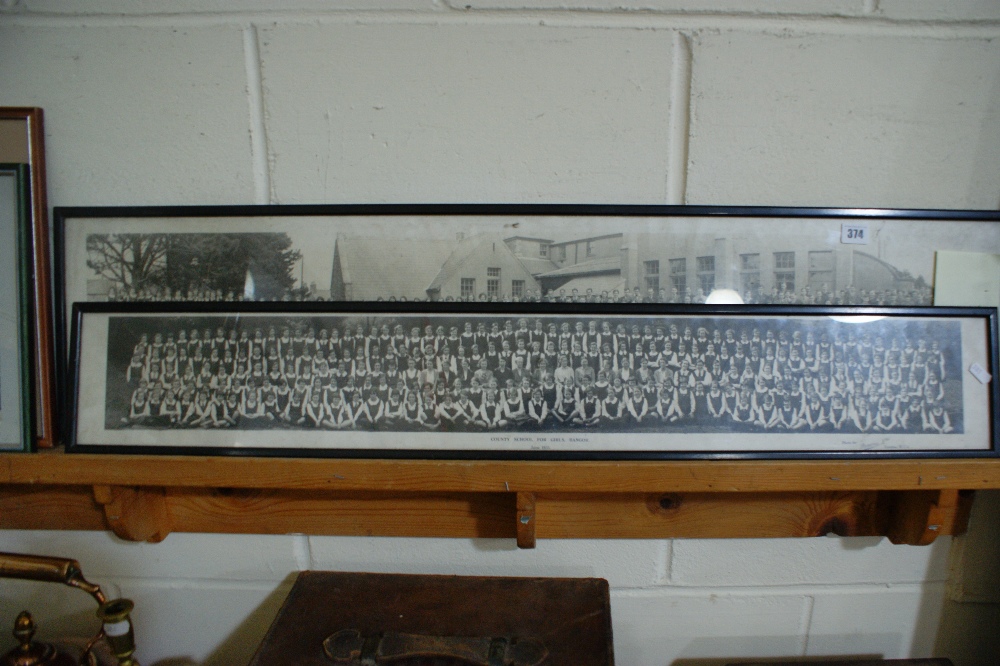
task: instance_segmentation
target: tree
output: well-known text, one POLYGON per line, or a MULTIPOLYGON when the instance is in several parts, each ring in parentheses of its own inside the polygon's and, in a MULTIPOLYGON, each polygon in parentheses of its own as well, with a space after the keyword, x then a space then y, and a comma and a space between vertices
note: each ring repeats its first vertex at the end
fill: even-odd
POLYGON ((162 286, 166 264, 165 258, 168 250, 167 236, 163 234, 89 234, 86 241, 87 266, 98 275, 110 281, 117 291, 133 295, 162 286))
POLYGON ((294 265, 301 257, 301 252, 291 249, 291 240, 286 233, 235 233, 231 234, 171 234, 167 254, 166 287, 183 294, 205 289, 237 294, 242 293, 248 270, 252 272, 256 287, 255 298, 278 298, 291 290, 295 283, 293 272, 294 265))
POLYGON ((295 284, 294 265, 302 257, 299 251, 291 249, 292 241, 286 233, 185 233, 179 234, 94 234, 87 237, 88 267, 98 275, 110 281, 116 290, 133 298, 162 290, 190 297, 197 291, 209 290, 229 294, 242 294, 248 270, 254 275, 255 298, 279 298, 290 292, 295 284))

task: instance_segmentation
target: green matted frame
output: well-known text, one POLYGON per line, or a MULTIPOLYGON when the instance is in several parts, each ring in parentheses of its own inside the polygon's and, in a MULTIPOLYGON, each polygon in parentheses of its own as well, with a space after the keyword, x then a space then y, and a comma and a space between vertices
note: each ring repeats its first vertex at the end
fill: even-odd
MULTIPOLYGON (((0 213, 0 249, 5 245, 10 249, 3 254, 15 256, 16 288, 0 299, 0 314, 4 317, 0 327, 0 339, 12 335, 14 343, 4 345, 0 351, 0 414, 0 451, 32 451, 35 444, 33 338, 33 284, 31 279, 33 264, 30 237, 31 221, 30 168, 24 164, 0 163, 0 179, 9 179, 14 187, 3 187, 0 200, 6 209, 0 213), (17 426, 5 425, 13 421, 17 426)), ((0 260, 0 266, 8 262, 0 260)))

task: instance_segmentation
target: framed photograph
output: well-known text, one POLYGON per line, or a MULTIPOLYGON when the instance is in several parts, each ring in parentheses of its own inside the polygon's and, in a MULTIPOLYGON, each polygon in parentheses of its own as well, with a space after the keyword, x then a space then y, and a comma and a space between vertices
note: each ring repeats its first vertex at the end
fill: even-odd
POLYGON ((30 198, 29 169, 25 164, 0 164, 0 283, 8 286, 0 291, 0 451, 30 451, 34 443, 34 405, 32 351, 32 321, 31 260, 29 233, 30 198))
POLYGON ((43 109, 30 107, 0 107, 0 163, 15 163, 29 165, 29 216, 25 223, 30 229, 29 240, 34 266, 33 286, 34 310, 34 344, 36 440, 39 447, 46 448, 53 446, 56 439, 54 412, 55 398, 55 380, 48 213, 46 193, 46 178, 43 121, 43 109))
POLYGON ((75 372, 69 451, 303 456, 592 459, 997 456, 997 312, 986 308, 878 308, 616 304, 311 303, 77 304, 74 310, 73 353, 75 372))
POLYGON ((340 205, 332 206, 243 206, 106 208, 56 208, 54 216, 56 291, 60 346, 66 349, 66 325, 74 302, 237 301, 314 301, 575 302, 703 304, 706 300, 760 304, 927 306, 932 303, 934 252, 942 249, 1000 253, 1000 211, 977 211, 562 205, 340 205))

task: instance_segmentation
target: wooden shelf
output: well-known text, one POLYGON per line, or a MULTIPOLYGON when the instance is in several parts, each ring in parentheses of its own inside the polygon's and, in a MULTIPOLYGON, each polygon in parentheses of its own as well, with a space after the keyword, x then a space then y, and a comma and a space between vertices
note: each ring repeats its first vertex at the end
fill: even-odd
POLYGON ((1000 488, 1000 459, 969 459, 741 461, 597 462, 320 459, 67 454, 57 448, 33 454, 0 456, 0 484, 94 485, 99 484, 146 486, 257 488, 304 490, 358 490, 472 492, 761 492, 806 491, 968 489, 1000 488))
POLYGON ((886 535, 897 543, 929 544, 937 535, 963 532, 974 489, 1000 488, 1000 460, 949 459, 805 461, 537 462, 251 458, 187 456, 69 455, 58 449, 33 454, 0 456, 0 529, 109 529, 127 540, 159 541, 173 531, 283 534, 288 533, 402 536, 513 537, 523 547, 532 547, 536 538, 629 538, 814 536, 832 533, 845 536, 886 535))

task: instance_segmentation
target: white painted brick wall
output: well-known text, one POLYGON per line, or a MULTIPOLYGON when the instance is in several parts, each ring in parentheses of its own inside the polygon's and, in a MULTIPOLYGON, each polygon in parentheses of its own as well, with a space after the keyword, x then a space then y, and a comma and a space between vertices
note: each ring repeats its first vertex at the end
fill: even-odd
POLYGON ((1000 41, 985 39, 945 39, 889 35, 813 35, 782 31, 769 34, 726 31, 700 34, 694 37, 688 201, 697 203, 820 205, 891 207, 995 208, 998 202, 996 184, 1000 178, 1000 41))
POLYGON ((842 655, 886 655, 929 654, 932 649, 945 595, 945 585, 940 583, 917 586, 887 586, 883 589, 854 589, 834 590, 814 595, 808 635, 807 656, 842 655))
POLYGON ((262 27, 260 41, 274 197, 279 203, 362 201, 462 202, 467 201, 613 201, 662 202, 666 194, 672 39, 670 31, 579 29, 556 29, 535 25, 283 25, 262 27), (334 76, 328 67, 304 67, 305 63, 339 63, 334 76))
POLYGON ((344 537, 311 537, 309 541, 312 568, 326 570, 469 575, 511 576, 598 577, 607 579, 612 587, 640 588, 662 584, 669 559, 669 542, 661 540, 600 541, 584 540, 540 540, 536 548, 530 551, 518 550, 512 539, 480 539, 476 540, 383 538, 379 539, 359 539, 344 537))
POLYGON ((786 539, 674 540, 668 582, 675 586, 785 586, 822 582, 830 584, 890 584, 946 581, 948 574, 948 539, 942 539, 927 547, 896 547, 883 538, 817 538, 813 539, 786 539))
POLYGON ((250 124, 242 35, 239 26, 192 27, 128 26, 49 27, 0 24, 0 46, 5 64, 0 90, 5 102, 44 107, 50 200, 54 204, 200 203, 215 204, 248 201, 254 191, 248 135, 250 124))
POLYGON ((862 0, 829 0, 822 2, 803 0, 782 1, 778 0, 757 0, 753 2, 742 2, 738 0, 548 0, 537 2, 526 0, 447 0, 448 5, 457 9, 550 10, 584 10, 596 12, 603 12, 619 10, 677 14, 690 14, 705 13, 747 16, 760 15, 811 15, 834 16, 859 16, 866 13, 866 3, 862 0))
POLYGON ((731 657, 777 657, 803 654, 806 646, 810 600, 806 594, 780 591, 749 590, 736 593, 720 593, 716 590, 706 589, 688 593, 667 588, 659 590, 616 590, 612 599, 613 628, 616 645, 616 663, 663 666, 677 659, 697 659, 731 657))
MULTIPOLYGON (((1000 200, 1000 6, 994 1, 867 0, 718 2, 666 0, 329 0, 171 2, 0 0, 0 105, 41 105, 45 110, 52 205, 309 202, 506 201, 969 207, 995 208, 1000 200)), ((466 574, 603 576, 612 583, 617 663, 629 666, 662 666, 680 658, 707 665, 729 657, 861 654, 929 656, 940 615, 949 538, 926 549, 869 539, 610 541, 542 541, 534 552, 518 552, 509 541, 171 534, 161 545, 123 543, 106 533, 0 532, 0 549, 73 556, 96 581, 137 601, 136 623, 142 663, 243 665, 272 618, 295 572, 305 568, 466 574)), ((22 606, 36 610, 45 636, 84 634, 95 625, 87 596, 58 586, 0 582, 0 637, 22 606)))

